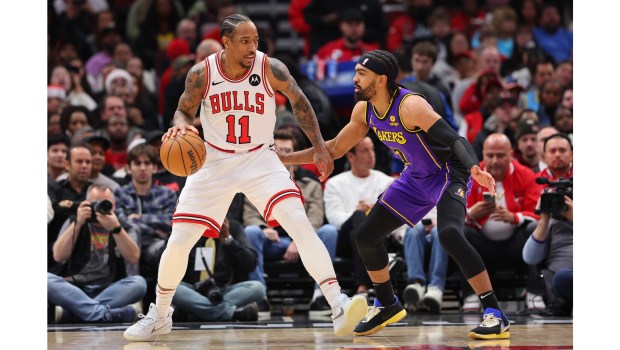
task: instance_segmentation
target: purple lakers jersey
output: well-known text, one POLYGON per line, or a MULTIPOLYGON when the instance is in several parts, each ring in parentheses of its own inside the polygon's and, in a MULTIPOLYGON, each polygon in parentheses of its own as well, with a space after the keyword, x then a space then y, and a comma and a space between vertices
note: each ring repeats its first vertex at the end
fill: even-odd
POLYGON ((418 127, 410 130, 402 123, 400 112, 400 106, 404 98, 409 95, 416 95, 423 96, 412 92, 404 88, 400 87, 394 94, 391 99, 387 112, 383 115, 379 115, 373 105, 369 101, 367 104, 366 119, 367 123, 381 141, 397 156, 402 160, 405 165, 407 172, 411 172, 415 177, 424 177, 433 174, 447 166, 447 162, 453 154, 450 148, 444 146, 438 143, 428 136, 428 134, 418 127))
POLYGON ((446 192, 466 206, 466 198, 471 186, 467 169, 462 165, 452 150, 433 139, 418 126, 410 130, 403 124, 400 112, 400 107, 404 98, 409 95, 419 95, 399 86, 392 96, 387 112, 383 115, 379 115, 373 105, 369 101, 366 106, 366 120, 369 126, 386 146, 405 163, 405 168, 398 179, 391 184, 379 198, 378 202, 409 226, 413 226, 434 207, 446 192))

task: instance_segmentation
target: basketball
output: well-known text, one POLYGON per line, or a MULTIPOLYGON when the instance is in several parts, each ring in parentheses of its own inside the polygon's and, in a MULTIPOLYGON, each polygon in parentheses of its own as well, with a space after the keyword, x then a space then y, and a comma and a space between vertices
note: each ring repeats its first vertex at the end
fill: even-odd
POLYGON ((166 139, 160 148, 160 156, 163 166, 170 172, 178 176, 188 176, 197 172, 203 165, 206 159, 206 148, 203 140, 193 132, 188 130, 185 135, 178 132, 175 137, 166 139))

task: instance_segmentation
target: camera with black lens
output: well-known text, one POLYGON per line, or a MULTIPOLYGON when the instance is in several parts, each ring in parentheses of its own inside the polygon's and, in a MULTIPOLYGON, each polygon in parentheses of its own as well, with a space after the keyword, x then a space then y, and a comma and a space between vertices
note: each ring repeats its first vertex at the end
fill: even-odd
POLYGON ((206 297, 214 304, 220 304, 223 300, 223 295, 220 289, 217 284, 213 278, 209 278, 203 281, 197 282, 194 285, 195 289, 202 295, 206 297))
POLYGON ((108 200, 102 200, 98 201, 93 201, 90 205, 92 211, 91 216, 88 221, 91 222, 95 222, 97 221, 96 212, 103 213, 101 214, 107 215, 111 214, 113 206, 111 202, 108 200))
POLYGON ((568 209, 563 196, 567 196, 572 199, 573 193, 573 182, 572 177, 568 179, 562 178, 556 181, 552 181, 544 177, 539 177, 535 179, 537 184, 546 184, 549 186, 542 192, 540 203, 540 209, 536 211, 537 214, 544 213, 549 213, 555 218, 559 217, 568 209))

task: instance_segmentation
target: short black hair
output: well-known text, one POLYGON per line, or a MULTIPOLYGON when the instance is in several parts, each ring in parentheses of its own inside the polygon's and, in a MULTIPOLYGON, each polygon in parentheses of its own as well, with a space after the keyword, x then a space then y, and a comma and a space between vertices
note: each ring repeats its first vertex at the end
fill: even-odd
POLYGON ((69 149, 70 145, 70 140, 68 136, 64 134, 61 134, 58 133, 50 135, 48 137, 47 149, 49 150, 50 147, 57 144, 65 144, 69 149))
POLYGON ((249 17, 241 14, 234 14, 225 18, 222 23, 220 33, 221 37, 231 37, 238 25, 244 22, 252 22, 249 17))
POLYGON ((546 152, 546 147, 549 140, 556 138, 560 138, 564 139, 569 143, 571 151, 573 151, 573 145, 571 139, 564 133, 555 133, 557 134, 553 134, 544 139, 543 152, 546 152))

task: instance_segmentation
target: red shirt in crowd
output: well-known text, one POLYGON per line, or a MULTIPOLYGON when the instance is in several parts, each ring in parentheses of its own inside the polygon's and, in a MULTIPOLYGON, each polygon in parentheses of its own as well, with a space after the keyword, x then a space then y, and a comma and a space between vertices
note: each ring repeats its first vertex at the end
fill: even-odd
MULTIPOLYGON (((532 170, 522 165, 513 159, 507 172, 502 182, 504 193, 495 195, 505 196, 506 208, 515 215, 515 221, 520 222, 522 217, 526 216, 538 220, 539 216, 535 212, 536 205, 541 193, 541 186, 535 183, 536 176, 532 170)), ((471 191, 467 199, 467 208, 471 207, 476 203, 484 200, 483 193, 489 190, 474 181, 471 191)), ((480 228, 487 221, 489 216, 476 220, 480 228)), ((485 169, 484 161, 481 161, 480 168, 485 169)), ((471 219, 467 216, 467 222, 471 224, 471 219)))
POLYGON ((342 53, 338 60, 340 62, 346 61, 350 61, 358 58, 366 52, 378 49, 380 48, 378 44, 370 43, 360 43, 356 49, 350 49, 345 46, 344 40, 345 39, 342 38, 329 42, 321 47, 317 52, 317 56, 321 59, 327 59, 331 58, 332 53, 336 50, 340 50, 342 53))

